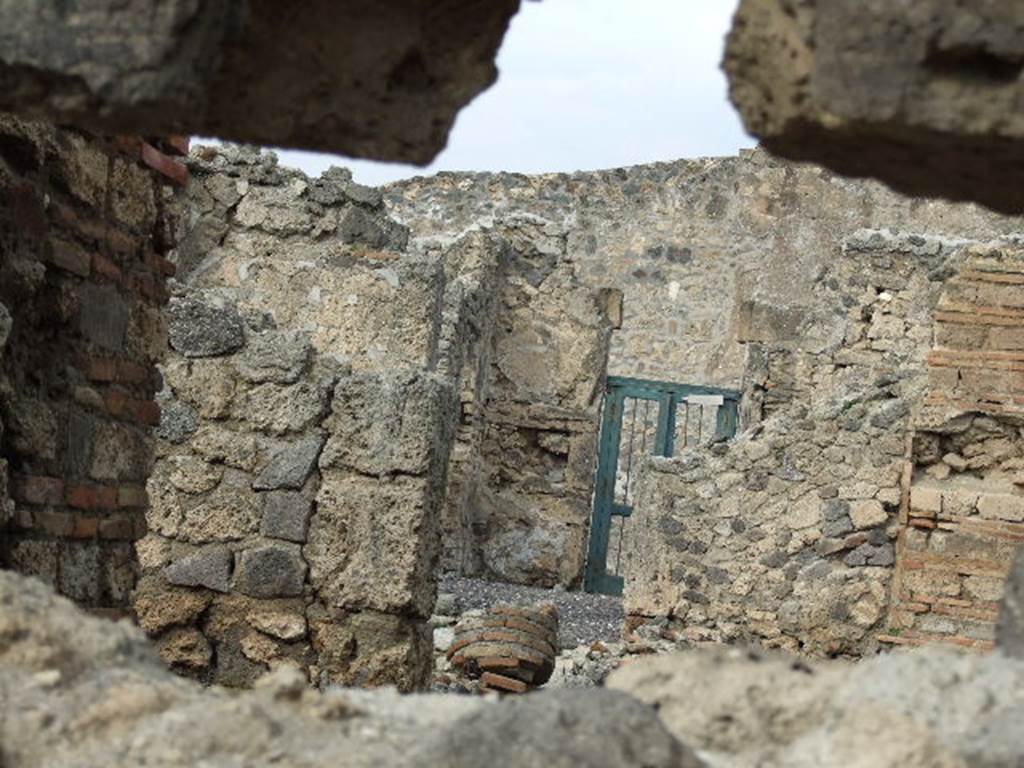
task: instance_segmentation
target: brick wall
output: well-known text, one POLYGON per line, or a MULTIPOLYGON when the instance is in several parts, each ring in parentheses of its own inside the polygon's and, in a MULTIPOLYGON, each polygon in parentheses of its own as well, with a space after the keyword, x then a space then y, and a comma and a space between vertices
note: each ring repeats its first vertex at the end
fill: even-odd
POLYGON ((890 632, 882 637, 887 643, 916 645, 935 642, 976 649, 991 648, 1003 584, 1013 556, 1024 539, 1024 273, 1024 253, 1009 245, 968 248, 961 271, 947 283, 934 314, 934 347, 928 359, 930 387, 912 439, 912 460, 907 470, 905 495, 890 632))
POLYGON ((150 428, 160 420, 154 399, 158 377, 151 362, 165 342, 160 307, 166 298, 164 282, 175 269, 165 257, 169 246, 169 228, 165 209, 166 185, 183 181, 184 166, 150 143, 134 139, 103 140, 82 133, 0 116, 0 293, 7 337, 0 363, 0 408, 4 427, 0 446, 11 500, 0 546, 3 566, 41 577, 66 595, 92 608, 125 608, 136 574, 133 542, 145 532, 146 483, 151 461, 150 428))

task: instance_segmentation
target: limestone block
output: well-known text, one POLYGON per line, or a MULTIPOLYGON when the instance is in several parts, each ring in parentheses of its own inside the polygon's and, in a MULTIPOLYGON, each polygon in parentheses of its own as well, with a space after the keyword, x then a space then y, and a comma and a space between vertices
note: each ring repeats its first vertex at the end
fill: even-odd
POLYGON ((166 382, 177 396, 189 404, 205 419, 222 419, 228 416, 237 389, 237 385, 233 367, 217 359, 203 359, 199 358, 183 359, 173 359, 161 368, 166 382))
POLYGON ((312 510, 312 502, 300 493, 292 491, 274 491, 261 494, 263 506, 263 515, 261 527, 261 535, 301 543, 306 542, 309 520, 312 510))
POLYGON ((243 320, 236 307, 212 294, 200 295, 192 291, 186 296, 172 298, 167 307, 169 339, 173 349, 189 358, 219 356, 235 352, 245 344, 245 333, 243 320))
POLYGON ((319 423, 328 411, 333 380, 329 377, 314 381, 304 380, 287 386, 270 383, 261 384, 249 389, 242 389, 235 399, 232 413, 235 418, 248 422, 257 429, 272 435, 281 435, 300 432, 319 423))
POLYGON ((170 456, 165 459, 169 482, 179 491, 189 494, 201 494, 213 490, 220 482, 224 474, 224 467, 206 462, 201 458, 191 455, 170 456))
POLYGON ((233 557, 231 551, 225 546, 207 546, 185 557, 176 560, 164 569, 163 574, 171 584, 194 587, 204 587, 221 592, 229 592, 233 557))
POLYGON ((294 640, 307 636, 307 625, 306 618, 301 613, 267 609, 255 609, 245 617, 248 623, 261 632, 286 641, 294 640))
POLYGON ((210 425, 201 426, 190 443, 190 447, 211 462, 221 462, 235 468, 247 471, 253 470, 259 458, 259 447, 254 436, 243 432, 233 431, 210 425))
POLYGON ((201 544, 212 542, 238 540, 256 532, 259 528, 261 511, 257 496, 249 487, 249 476, 235 470, 227 470, 220 485, 197 504, 186 508, 177 529, 177 536, 190 543, 201 544))
POLYGON ((263 598, 288 597, 301 595, 306 576, 307 566, 297 545, 281 543, 274 543, 254 547, 243 550, 237 555, 234 579, 234 588, 241 593, 254 597, 263 598))
POLYGON ((252 487, 257 490, 301 489, 312 472, 325 444, 324 438, 314 435, 289 444, 277 452, 253 482, 252 487))
POLYGON ((910 506, 911 510, 929 513, 933 516, 942 511, 942 500, 943 496, 942 489, 917 485, 913 485, 910 491, 910 506))
POLYGON ((344 624, 320 623, 311 627, 315 647, 323 661, 327 679, 336 684, 366 687, 393 685, 405 692, 423 689, 429 680, 433 664, 433 645, 429 626, 425 620, 371 611, 364 611, 351 615, 344 624))

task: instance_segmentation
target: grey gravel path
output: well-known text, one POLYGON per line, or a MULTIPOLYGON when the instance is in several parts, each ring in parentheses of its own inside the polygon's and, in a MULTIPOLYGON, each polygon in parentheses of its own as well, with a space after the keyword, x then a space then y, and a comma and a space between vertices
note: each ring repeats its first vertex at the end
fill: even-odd
POLYGON ((575 591, 553 590, 447 575, 442 578, 439 590, 439 612, 451 611, 456 615, 472 609, 486 609, 498 603, 529 604, 551 602, 558 608, 560 644, 564 649, 600 642, 620 642, 624 618, 621 598, 575 591), (454 602, 454 607, 444 604, 454 602))

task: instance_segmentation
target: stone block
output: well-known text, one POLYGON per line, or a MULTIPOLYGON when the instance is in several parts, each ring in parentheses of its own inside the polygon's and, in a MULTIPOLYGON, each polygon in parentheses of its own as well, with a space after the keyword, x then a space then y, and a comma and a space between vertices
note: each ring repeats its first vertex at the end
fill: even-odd
POLYGON ((887 522, 888 516, 881 502, 874 500, 851 501, 850 510, 850 517, 856 529, 861 530, 872 528, 887 522))
POLYGON ((978 497, 977 509, 980 516, 984 518, 1016 522, 1024 521, 1024 495, 1004 493, 983 493, 978 497))
POLYGON ((191 294, 185 297, 176 297, 171 300, 167 308, 169 340, 172 348, 187 357, 207 357, 225 355, 237 351, 245 344, 244 322, 236 307, 210 294, 202 295, 191 294))
POLYGON ((233 556, 229 549, 223 546, 208 546, 173 562, 162 571, 171 584, 194 587, 204 587, 221 592, 229 592, 233 556))
POLYGON ((312 353, 312 348, 307 334, 299 331, 280 331, 272 330, 254 334, 249 339, 244 352, 237 357, 235 364, 241 378, 256 384, 271 382, 278 384, 290 384, 296 382, 306 369, 312 353))
POLYGON ((98 604, 102 595, 102 562, 100 545, 97 541, 63 542, 60 552, 57 579, 57 591, 81 604, 90 605, 98 604))
POLYGON ((193 624, 211 603, 211 595, 207 592, 170 585, 161 577, 151 575, 141 578, 133 595, 133 608, 139 625, 149 634, 155 635, 172 626, 193 624))
POLYGON ((186 672, 192 672, 202 670, 209 666, 213 654, 211 646, 203 634, 194 628, 174 628, 160 637, 156 644, 157 650, 162 660, 173 669, 186 672))
POLYGON ((262 493, 263 511, 261 534, 268 537, 302 543, 306 541, 309 519, 312 509, 312 502, 300 493, 292 491, 272 491, 262 493))
POLYGON ((302 594, 307 570, 307 565, 297 544, 273 543, 258 546, 244 550, 237 554, 234 581, 235 590, 252 597, 267 598, 298 596, 302 594))
POLYGON ((152 442, 147 433, 140 429, 117 423, 101 423, 96 426, 90 459, 89 476, 97 480, 110 481, 144 480, 149 476, 152 463, 152 442))
POLYGON ((303 551, 310 564, 310 580, 328 607, 352 610, 371 610, 429 617, 432 611, 436 581, 435 563, 438 555, 440 532, 440 488, 424 479, 404 476, 382 479, 332 472, 326 472, 317 499, 317 512, 310 521, 309 539, 303 551))
POLYGON ((355 373, 342 377, 337 385, 328 426, 330 437, 321 460, 321 467, 350 468, 364 474, 375 475, 399 472, 412 475, 425 474, 434 466, 445 461, 453 431, 457 400, 453 387, 441 377, 426 373, 410 371, 398 373, 378 374, 355 373))
POLYGON ((286 446, 278 451, 254 481, 252 487, 257 490, 272 490, 283 489, 300 490, 310 476, 324 447, 325 439, 320 436, 312 436, 297 441, 286 446))
POLYGON ((942 511, 942 489, 916 485, 911 487, 910 494, 910 508, 913 510, 932 514, 934 516, 942 511))
POLYGON ((189 438, 198 428, 198 420, 196 412, 192 407, 178 399, 171 397, 158 400, 160 408, 160 421, 153 433, 160 439, 175 444, 180 444, 189 438))
POLYGON ((250 625, 261 632, 283 640, 290 641, 305 637, 307 633, 307 624, 305 616, 300 612, 294 612, 270 609, 253 611, 245 617, 250 625))
POLYGON ((369 687, 393 685, 403 692, 421 690, 428 684, 433 664, 433 647, 431 630, 426 620, 371 611, 354 613, 342 627, 335 621, 310 622, 314 647, 319 654, 327 677, 332 683, 352 686, 369 687))
MULTIPOLYGON (((179 539, 196 544, 239 540, 257 532, 260 524, 261 509, 257 496, 250 487, 249 475, 230 469, 225 471, 223 479, 216 489, 207 495, 197 504, 184 503, 181 495, 169 501, 172 506, 176 504, 185 508, 176 532, 179 539)), ((152 493, 153 480, 149 486, 152 493)))
POLYGON ((290 385, 268 383, 257 385, 249 389, 241 389, 235 399, 231 414, 239 420, 246 421, 258 430, 274 435, 300 432, 319 423, 328 413, 333 382, 329 376, 317 381, 304 380, 290 385))

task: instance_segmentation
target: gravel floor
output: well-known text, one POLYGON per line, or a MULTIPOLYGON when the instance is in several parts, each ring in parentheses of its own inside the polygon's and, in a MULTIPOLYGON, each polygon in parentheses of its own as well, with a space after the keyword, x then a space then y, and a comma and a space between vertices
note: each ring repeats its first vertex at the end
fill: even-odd
POLYGON ((471 609, 485 609, 498 603, 529 604, 551 602, 558 608, 560 645, 566 649, 601 641, 620 642, 624 617, 621 598, 575 591, 553 590, 447 575, 441 579, 438 608, 456 615, 471 609))

